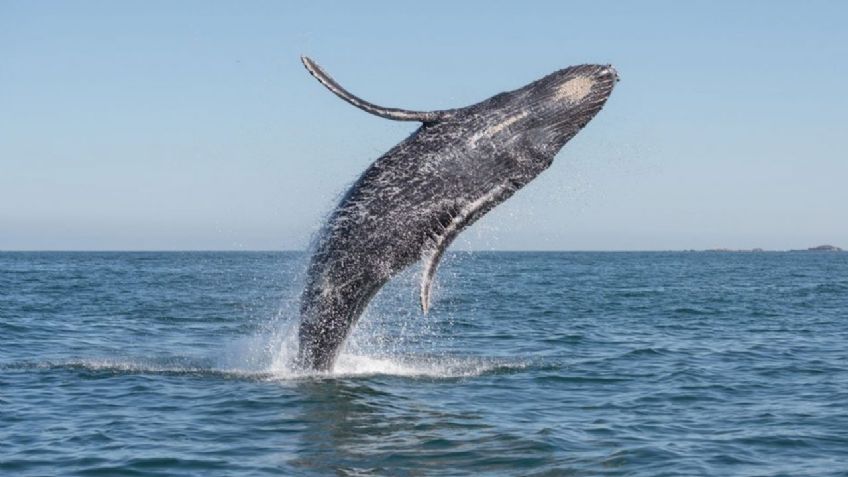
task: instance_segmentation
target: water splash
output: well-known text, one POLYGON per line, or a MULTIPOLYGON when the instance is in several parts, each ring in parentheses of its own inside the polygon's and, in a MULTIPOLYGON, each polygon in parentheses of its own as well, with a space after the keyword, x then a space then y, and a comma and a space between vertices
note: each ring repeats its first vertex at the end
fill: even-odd
MULTIPOLYGON (((333 370, 329 372, 299 369, 294 363, 298 353, 297 322, 283 323, 279 329, 266 334, 261 334, 236 342, 219 359, 218 366, 223 369, 242 369, 275 380, 362 377, 381 375, 406 377, 449 378, 471 377, 499 371, 524 368, 528 364, 523 362, 512 363, 487 358, 424 354, 409 354, 402 351, 403 346, 396 345, 410 340, 410 336, 388 338, 379 320, 371 319, 362 324, 347 342, 340 355, 333 370)), ((420 327, 412 331, 408 327, 401 334, 422 332, 420 327)))

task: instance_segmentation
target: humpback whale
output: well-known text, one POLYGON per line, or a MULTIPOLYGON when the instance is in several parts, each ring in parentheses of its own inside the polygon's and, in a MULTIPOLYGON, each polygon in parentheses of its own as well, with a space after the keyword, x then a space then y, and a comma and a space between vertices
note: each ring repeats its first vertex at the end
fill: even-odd
POLYGON ((350 93, 307 56, 301 60, 310 74, 341 99, 367 112, 390 120, 422 122, 418 129, 371 164, 343 196, 315 240, 300 304, 299 347, 297 364, 304 369, 330 371, 346 338, 374 295, 397 273, 422 259, 424 263, 420 289, 420 306, 425 314, 430 306, 431 288, 439 261, 458 234, 548 168, 561 148, 601 110, 619 77, 612 65, 578 65, 559 70, 514 91, 501 93, 468 107, 432 111, 415 111, 377 106, 350 93))

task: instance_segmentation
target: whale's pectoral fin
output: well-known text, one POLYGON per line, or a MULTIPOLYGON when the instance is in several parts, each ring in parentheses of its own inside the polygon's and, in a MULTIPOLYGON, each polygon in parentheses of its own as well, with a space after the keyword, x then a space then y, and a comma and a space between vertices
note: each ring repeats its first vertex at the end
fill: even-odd
POLYGON ((451 116, 454 112, 453 110, 431 111, 413 111, 379 106, 364 100, 354 95, 348 91, 339 84, 331 77, 316 63, 311 59, 303 55, 301 59, 304 65, 311 75, 332 92, 349 103, 367 112, 384 118, 401 121, 407 121, 434 122, 451 116))
POLYGON ((438 265, 446 250, 456 237, 466 228, 498 204, 514 193, 522 185, 512 180, 508 180, 496 186, 481 196, 473 200, 448 206, 436 220, 436 232, 430 236, 430 245, 425 247, 424 260, 424 268, 422 277, 420 295, 422 311, 428 313, 432 286, 438 265))

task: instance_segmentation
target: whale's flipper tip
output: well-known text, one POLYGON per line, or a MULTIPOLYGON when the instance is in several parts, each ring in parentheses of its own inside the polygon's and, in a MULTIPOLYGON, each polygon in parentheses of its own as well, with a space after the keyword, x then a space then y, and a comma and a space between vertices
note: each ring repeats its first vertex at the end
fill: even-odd
POLYGON ((425 316, 428 314, 430 304, 429 301, 429 285, 423 285, 421 291, 420 303, 422 312, 425 316))
POLYGON ((431 292, 437 265, 442 253, 440 251, 436 251, 426 260, 423 274, 421 279, 420 290, 420 303, 423 314, 427 316, 430 306, 431 292))
POLYGON ((302 63, 310 72, 310 73, 315 74, 312 72, 316 69, 319 69, 316 64, 314 60, 312 60, 309 56, 305 55, 300 55, 300 59, 302 63))

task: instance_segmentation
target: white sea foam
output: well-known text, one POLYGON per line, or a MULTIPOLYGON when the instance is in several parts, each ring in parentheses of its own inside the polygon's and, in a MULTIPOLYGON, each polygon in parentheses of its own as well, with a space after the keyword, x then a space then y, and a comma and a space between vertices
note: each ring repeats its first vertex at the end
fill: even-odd
POLYGON ((276 381, 285 381, 305 379, 324 379, 379 376, 396 376, 400 377, 446 379, 472 377, 498 371, 523 369, 527 363, 510 363, 491 359, 417 356, 395 357, 380 357, 343 353, 339 358, 333 371, 325 372, 300 370, 286 362, 272 363, 264 367, 257 367, 251 356, 240 365, 231 362, 224 366, 211 365, 203 360, 184 359, 174 360, 153 360, 145 358, 97 358, 44 362, 30 365, 37 368, 66 368, 120 374, 171 374, 204 375, 240 379, 256 379, 276 381))
POLYGON ((364 326, 366 332, 352 338, 343 349, 332 372, 324 372, 299 369, 294 365, 297 354, 297 325, 289 324, 278 331, 242 340, 236 343, 220 357, 218 363, 221 369, 242 370, 276 380, 347 377, 383 375, 407 377, 452 378, 477 376, 494 370, 525 367, 524 363, 507 363, 496 360, 483 358, 405 354, 385 345, 385 338, 373 330, 364 326))

